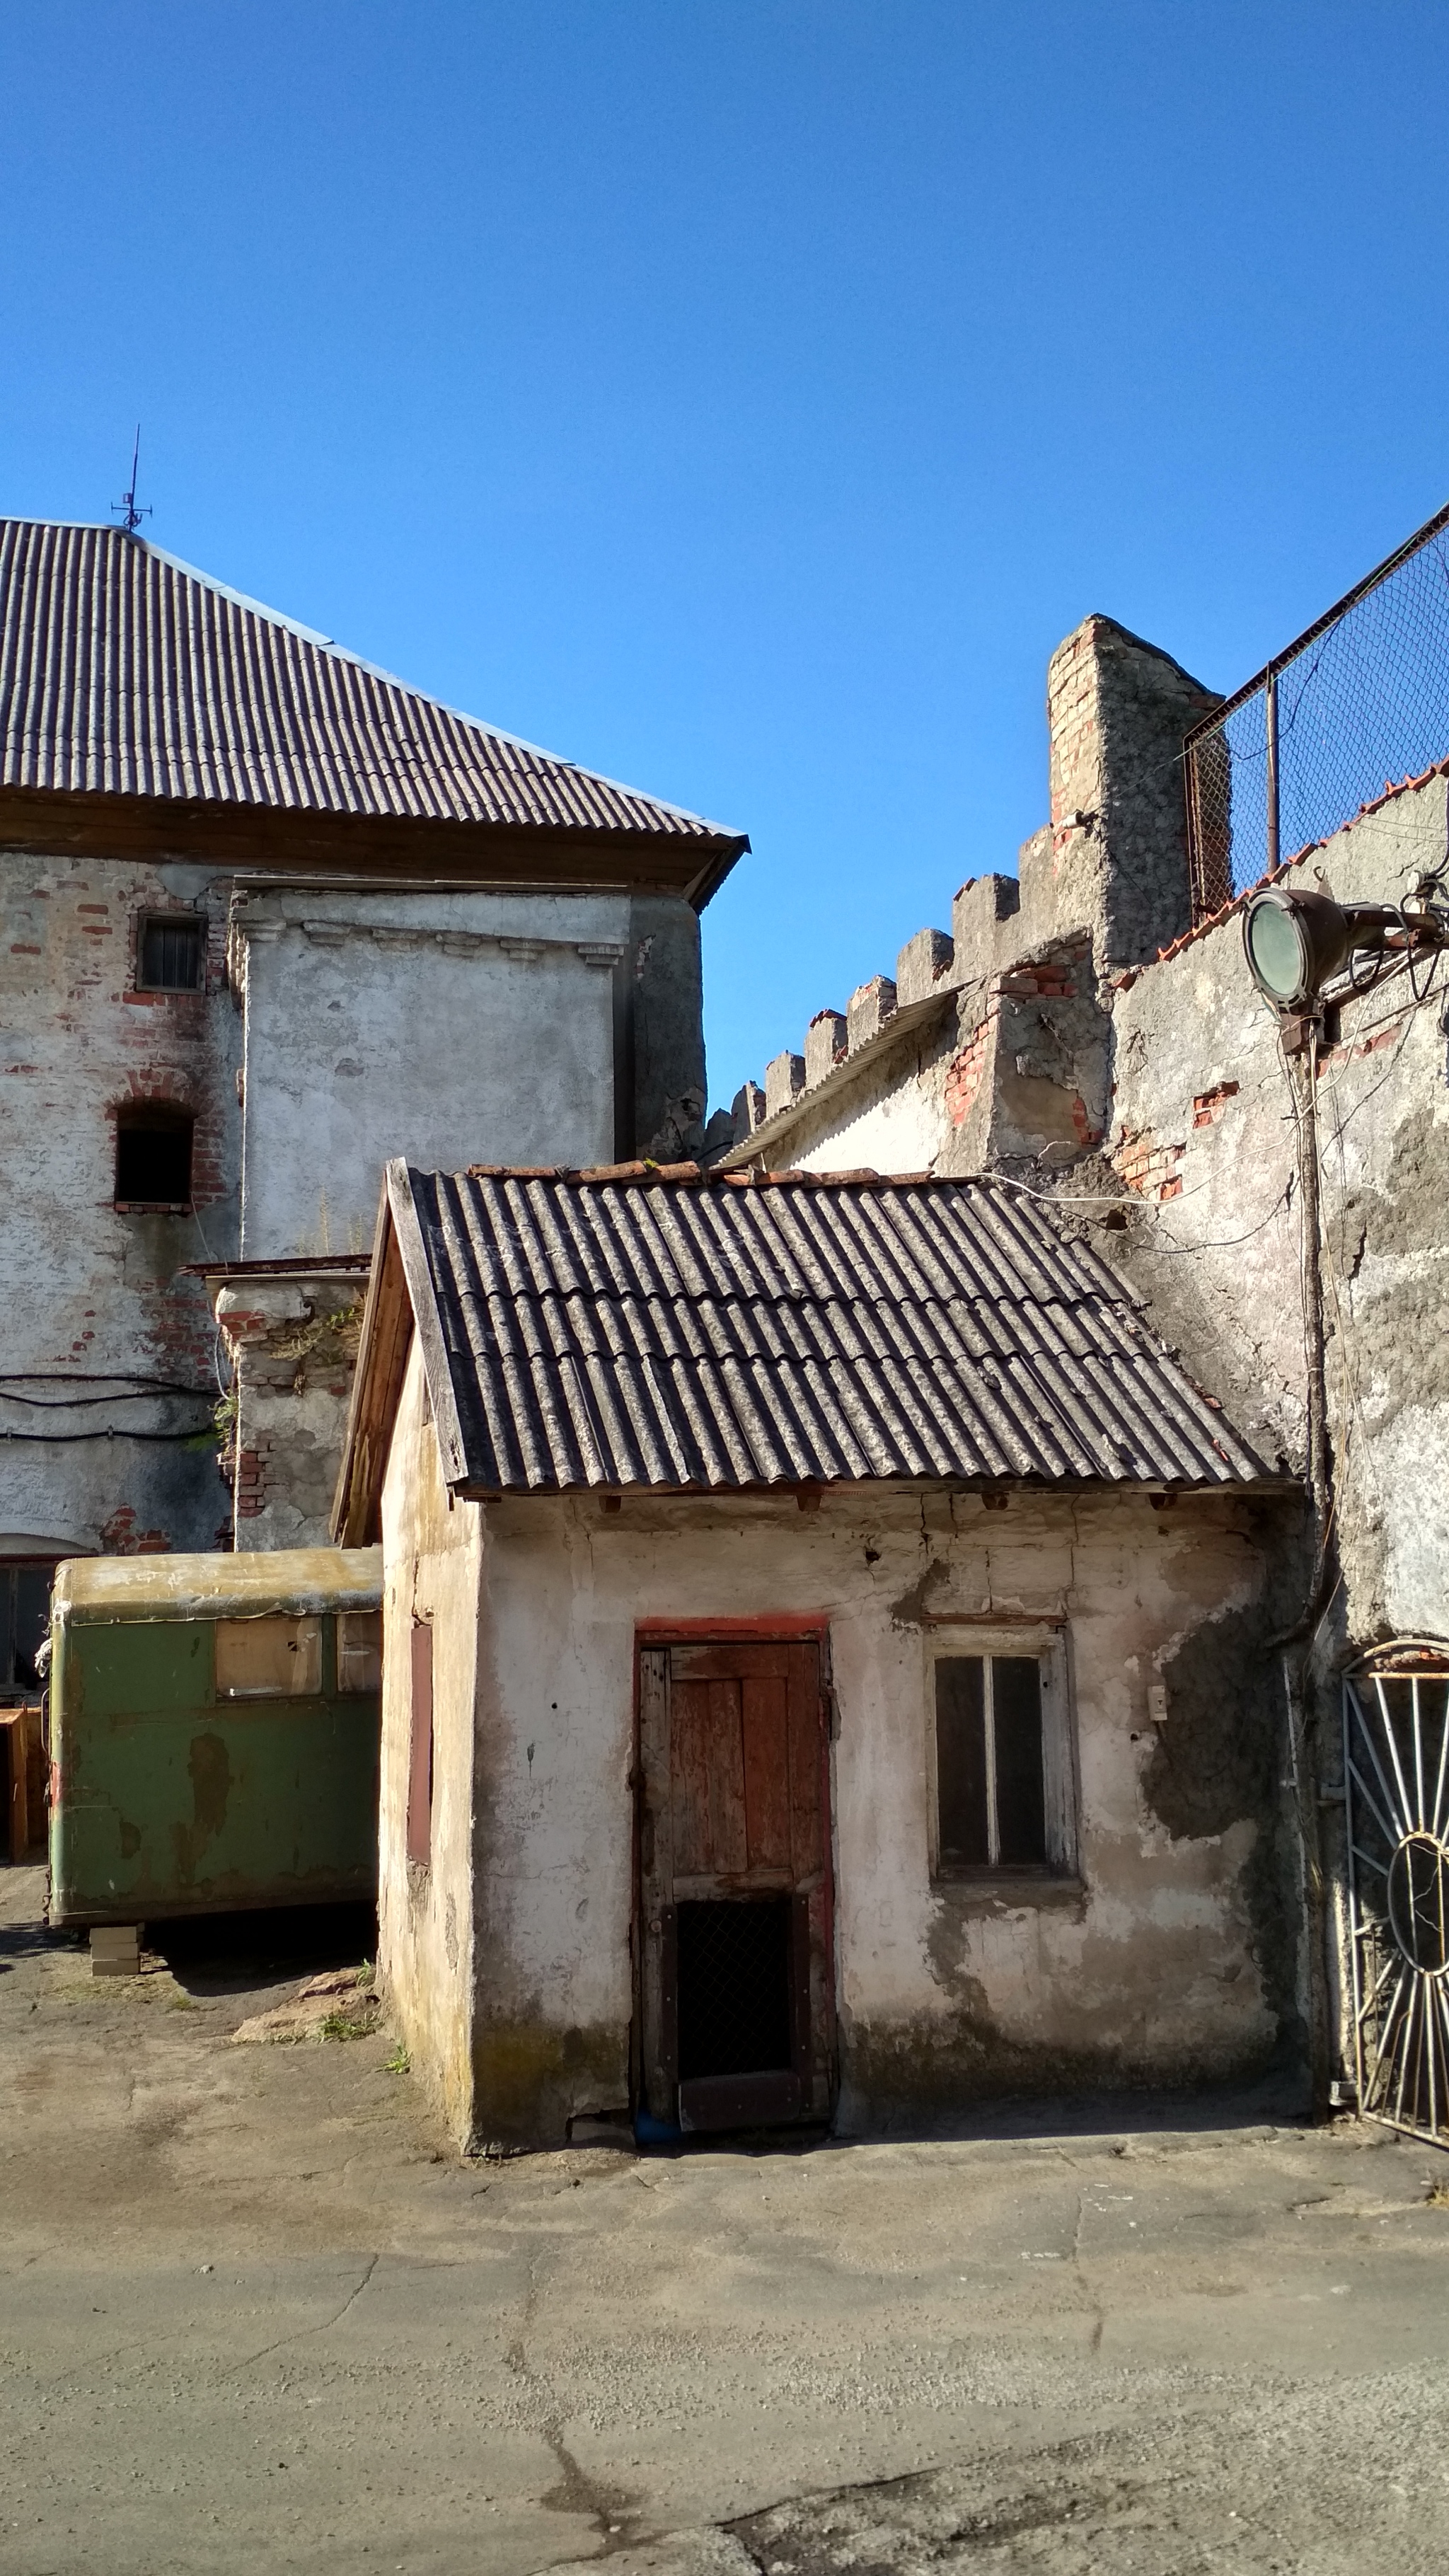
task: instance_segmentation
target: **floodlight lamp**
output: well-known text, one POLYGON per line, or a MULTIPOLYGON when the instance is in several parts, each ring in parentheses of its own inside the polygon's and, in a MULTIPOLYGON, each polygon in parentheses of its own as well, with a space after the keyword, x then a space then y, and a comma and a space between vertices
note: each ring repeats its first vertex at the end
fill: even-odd
POLYGON ((1354 927, 1347 913, 1328 894, 1268 887, 1254 896, 1244 915, 1244 947, 1249 968, 1261 992, 1280 1011, 1300 1009, 1311 1003, 1331 976, 1343 966, 1355 944, 1354 927))

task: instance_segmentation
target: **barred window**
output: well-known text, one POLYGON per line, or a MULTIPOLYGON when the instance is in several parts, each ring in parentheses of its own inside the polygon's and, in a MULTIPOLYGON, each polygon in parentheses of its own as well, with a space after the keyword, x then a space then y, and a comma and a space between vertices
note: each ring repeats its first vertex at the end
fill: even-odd
POLYGON ((200 989, 204 979, 204 921, 195 915, 143 915, 139 927, 137 981, 139 990, 192 991, 200 989))
POLYGON ((1004 1641, 1001 1650, 962 1653, 945 1646, 934 1658, 934 1740, 936 1859, 937 1875, 1071 1875, 1075 1865, 1071 1756, 1067 1728, 1064 1660, 1056 1642, 1004 1641))

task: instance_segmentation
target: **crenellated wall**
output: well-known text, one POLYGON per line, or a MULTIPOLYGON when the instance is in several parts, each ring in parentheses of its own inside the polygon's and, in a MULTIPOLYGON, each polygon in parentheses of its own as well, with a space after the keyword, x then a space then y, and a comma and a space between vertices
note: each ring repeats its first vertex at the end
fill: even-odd
POLYGON ((1017 876, 970 879, 954 897, 951 933, 925 928, 901 949, 893 979, 879 974, 855 990, 846 1007, 817 1013, 798 1053, 787 1049, 735 1097, 730 1164, 971 1170, 984 1159, 1067 1162, 1099 1143, 1107 1115, 1108 1049, 1105 1016, 1109 977, 1146 959, 1186 928, 1190 908, 1180 760, 1182 731, 1216 702, 1178 663, 1102 616, 1090 616, 1053 654, 1047 688, 1051 821, 1020 849, 1017 876), (916 1164, 894 1159, 904 1149, 918 1152, 916 1164))

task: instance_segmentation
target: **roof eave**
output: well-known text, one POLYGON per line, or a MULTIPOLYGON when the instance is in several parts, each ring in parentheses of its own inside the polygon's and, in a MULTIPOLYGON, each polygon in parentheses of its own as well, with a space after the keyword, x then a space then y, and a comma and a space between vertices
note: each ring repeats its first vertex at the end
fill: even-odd
POLYGON ((528 884, 593 891, 606 887, 678 894, 700 912, 749 845, 748 836, 613 830, 336 812, 319 808, 0 785, 0 848, 99 858, 116 857, 203 861, 253 874, 378 875, 503 885, 528 884))
POLYGON ((834 1493, 876 1498, 885 1490, 915 1493, 943 1491, 966 1494, 1019 1493, 1027 1497, 1102 1495, 1169 1497, 1171 1501, 1216 1498, 1254 1499, 1304 1495, 1301 1481, 1291 1477, 1229 1473, 1219 1479, 1194 1481, 1155 1477, 1138 1478, 938 1475, 785 1479, 738 1485, 678 1485, 659 1483, 489 1486, 465 1477, 445 1479, 450 1493, 460 1500, 488 1503, 554 1500, 708 1501, 719 1504, 740 1501, 787 1501, 806 1494, 816 1501, 834 1493))

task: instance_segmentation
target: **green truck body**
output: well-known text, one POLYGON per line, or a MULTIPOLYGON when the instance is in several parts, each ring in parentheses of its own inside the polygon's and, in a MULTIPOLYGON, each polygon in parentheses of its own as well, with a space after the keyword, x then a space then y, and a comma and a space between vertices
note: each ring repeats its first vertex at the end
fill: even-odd
POLYGON ((229 1555, 74 1559, 58 1567, 53 1598, 50 1691, 50 1921, 57 1926, 140 1922, 192 1914, 371 1898, 377 1885, 381 1549, 316 1549, 229 1555))

